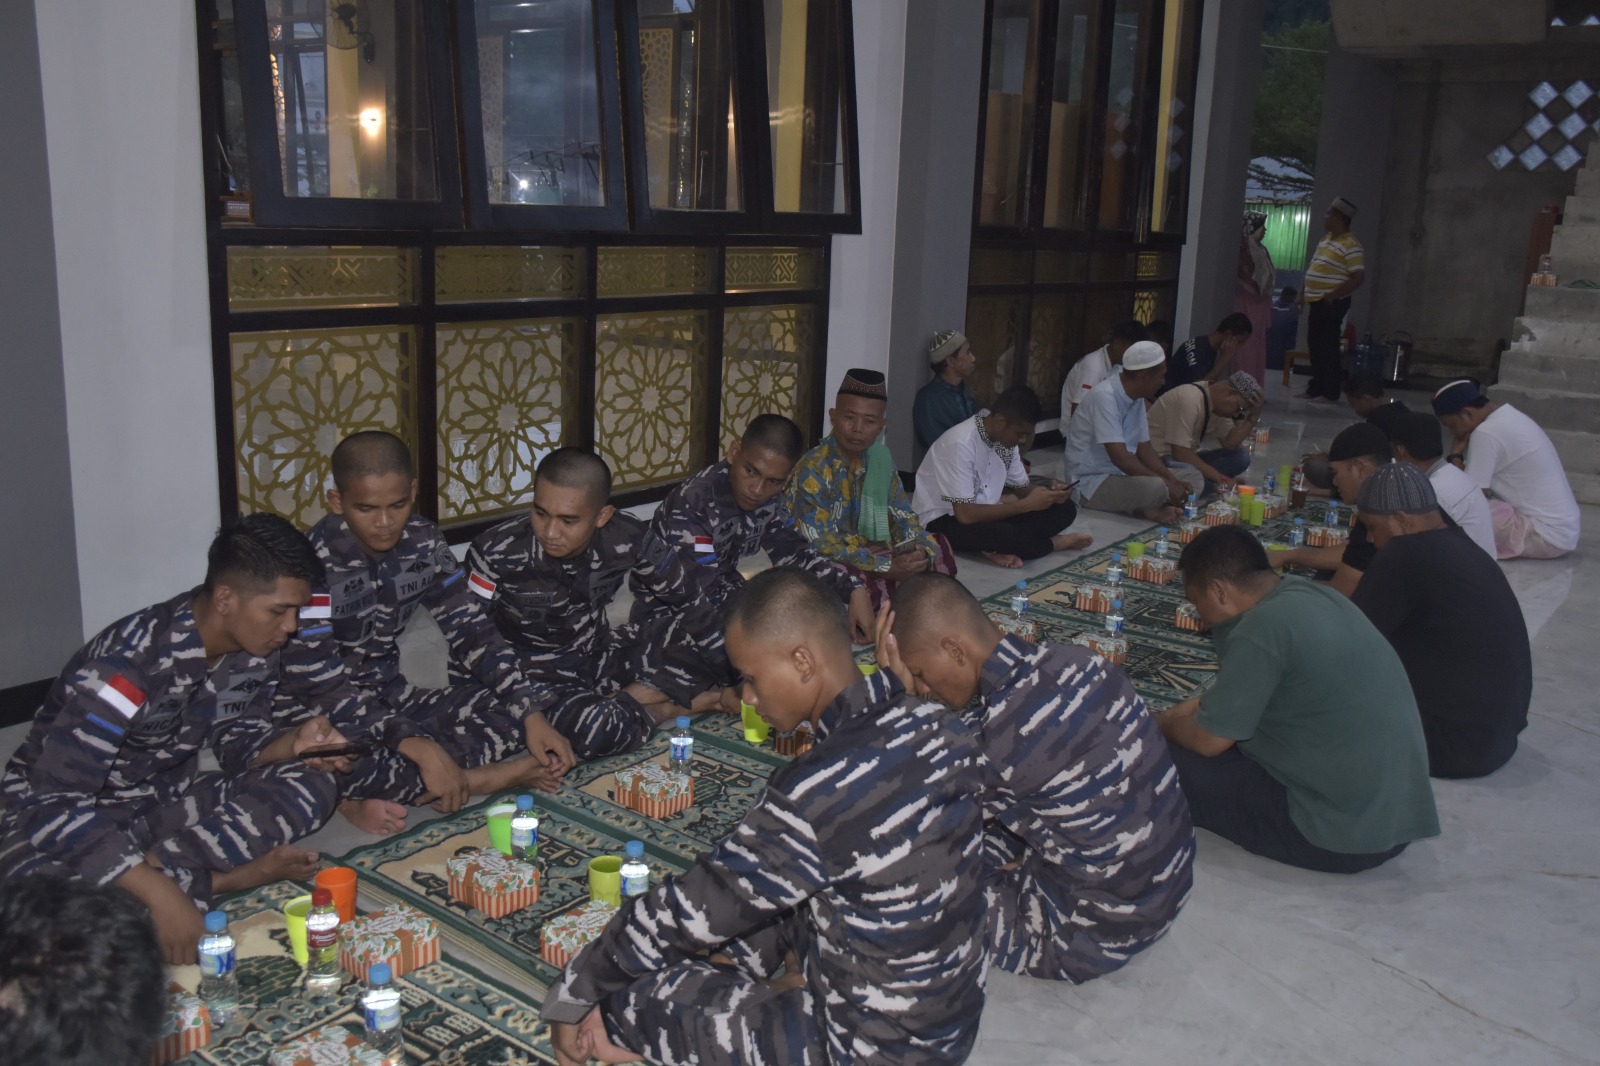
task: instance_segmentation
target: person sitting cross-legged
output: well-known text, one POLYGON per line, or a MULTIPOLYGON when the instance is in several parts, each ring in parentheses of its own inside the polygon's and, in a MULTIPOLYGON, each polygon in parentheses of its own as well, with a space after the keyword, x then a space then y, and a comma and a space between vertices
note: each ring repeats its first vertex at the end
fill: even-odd
POLYGON ((874 611, 886 602, 897 581, 927 570, 955 574, 955 560, 947 540, 923 528, 899 479, 893 456, 881 439, 888 400, 883 373, 867 369, 847 370, 829 414, 832 433, 804 455, 796 465, 786 488, 786 505, 799 527, 819 553, 862 583, 870 593, 874 611))
POLYGON ((757 574, 733 597, 725 627, 727 654, 743 676, 742 695, 773 727, 787 731, 808 722, 818 738, 809 751, 778 770, 737 826, 687 870, 626 901, 602 933, 571 960, 543 1001, 558 1065, 571 1066, 592 1059, 714 1066, 852 1063, 858 1066, 944 1066, 965 1061, 975 1041, 984 998, 981 773, 976 734, 947 708, 908 693, 888 670, 864 678, 853 659, 846 616, 835 594, 809 573, 784 566, 757 574))
POLYGON ((1127 320, 1113 326, 1102 346, 1079 359, 1068 371, 1061 390, 1061 419, 1063 427, 1069 422, 1084 395, 1103 380, 1120 370, 1122 358, 1131 344, 1151 339, 1145 325, 1136 320, 1127 320))
POLYGON ((1239 526, 1209 528, 1184 548, 1180 561, 1185 594, 1211 629, 1219 663, 1217 681, 1201 695, 1170 706, 1156 718, 1169 743, 1195 826, 1214 832, 1253 853, 1294 866, 1325 872, 1352 873, 1375 867, 1399 854, 1411 841, 1439 834, 1422 727, 1406 672, 1392 647, 1352 603, 1330 588, 1296 576, 1278 577, 1256 537, 1239 526))
POLYGON ((976 413, 978 404, 966 380, 976 370, 976 357, 966 337, 957 330, 940 330, 933 335, 928 348, 928 355, 934 377, 916 393, 913 406, 913 425, 918 462, 939 438, 952 427, 968 420, 976 413))
POLYGON ((1394 463, 1372 474, 1360 493, 1360 517, 1378 551, 1351 599, 1392 645, 1408 675, 1420 714, 1433 777, 1478 777, 1505 765, 1517 748, 1517 736, 1526 725, 1533 684, 1529 638, 1521 608, 1499 564, 1458 529, 1446 524, 1428 474, 1407 463, 1394 463))
POLYGON ((1123 670, 1076 644, 1034 644, 1015 635, 1002 635, 969 592, 952 578, 922 574, 903 583, 879 620, 878 661, 915 689, 953 708, 973 708, 971 722, 980 729, 984 772, 985 854, 989 957, 1002 970, 1081 983, 1118 969, 1165 934, 1184 904, 1192 886, 1193 829, 1165 742, 1123 670))
POLYGON ((1437 496, 1440 509, 1493 559, 1497 557, 1492 510, 1488 499, 1477 485, 1458 467, 1445 461, 1440 426, 1436 418, 1425 412, 1415 410, 1395 420, 1391 436, 1395 456, 1398 461, 1410 464, 1426 474, 1437 496))
POLYGON ((1066 485, 1032 485, 1021 461, 1021 449, 1031 437, 1041 412, 1038 398, 1027 386, 1016 386, 1003 392, 991 407, 947 431, 934 444, 918 468, 913 503, 917 516, 926 528, 947 538, 956 551, 980 552, 1000 566, 1012 568, 1054 552, 1081 549, 1093 542, 1087 535, 1062 533, 1075 519, 1077 511, 1066 485))
POLYGON ((1151 521, 1173 522, 1182 516, 1181 506, 1189 494, 1202 494, 1205 480, 1197 468, 1168 468, 1151 443, 1146 401, 1154 398, 1165 378, 1165 355, 1155 342, 1144 341, 1131 345, 1123 357, 1122 373, 1105 379, 1085 395, 1067 431, 1065 454, 1068 476, 1076 482, 1075 497, 1082 506, 1094 509, 1140 515, 1151 521))
MULTIPOLYGON (((1331 486, 1336 490, 1340 499, 1353 506, 1365 481, 1374 472, 1392 461, 1391 443, 1381 429, 1370 423, 1362 422, 1347 427, 1335 437, 1329 448, 1326 475, 1331 486)), ((1341 545, 1295 548, 1273 554, 1278 566, 1302 566, 1330 575, 1330 585, 1346 596, 1352 594, 1376 551, 1364 526, 1359 523, 1350 530, 1347 542, 1341 545)))

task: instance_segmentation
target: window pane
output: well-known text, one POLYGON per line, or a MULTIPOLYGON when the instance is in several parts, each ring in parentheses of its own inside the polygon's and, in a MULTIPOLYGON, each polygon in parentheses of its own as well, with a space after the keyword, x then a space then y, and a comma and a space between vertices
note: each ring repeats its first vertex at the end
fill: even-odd
POLYGON ((729 0, 639 0, 640 61, 639 82, 642 88, 649 203, 655 209, 710 210, 738 210, 741 203, 738 178, 729 0))
POLYGON ((273 91, 285 194, 292 197, 433 200, 437 198, 435 156, 420 0, 366 0, 331 5, 322 0, 267 0, 273 91))
POLYGON ((1163 49, 1156 137, 1156 161, 1153 190, 1152 228, 1160 232, 1181 232, 1185 229, 1188 183, 1188 158, 1191 147, 1189 133, 1192 127, 1192 91, 1196 50, 1196 4, 1190 0, 1167 0, 1163 28, 1163 49))
POLYGON ((1113 17, 1109 82, 1099 220, 1102 228, 1132 229, 1136 221, 1140 139, 1139 120, 1143 106, 1144 66, 1144 29, 1148 0, 1118 0, 1113 17))
POLYGON ((589 0, 476 0, 479 75, 484 143, 491 203, 597 206, 605 204, 604 185, 605 160, 602 152, 592 6, 589 0))
POLYGON ((991 28, 988 82, 986 89, 982 186, 980 202, 980 224, 1018 228, 1027 222, 1034 105, 1037 0, 995 0, 991 28))
POLYGON ((1045 227, 1076 230, 1084 227, 1084 183, 1089 111, 1091 106, 1093 62, 1092 15, 1098 5, 1089 0, 1060 0, 1049 121, 1049 142, 1044 214, 1045 227))
POLYGON ((774 209, 781 212, 847 212, 843 134, 841 119, 841 73, 836 24, 837 0, 765 0, 765 25, 774 209))

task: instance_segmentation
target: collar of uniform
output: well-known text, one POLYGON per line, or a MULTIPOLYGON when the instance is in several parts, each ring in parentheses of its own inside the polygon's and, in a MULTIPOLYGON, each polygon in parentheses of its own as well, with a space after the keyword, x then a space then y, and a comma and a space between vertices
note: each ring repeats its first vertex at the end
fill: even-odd
POLYGON ((417 515, 409 516, 394 547, 380 556, 368 555, 343 516, 329 513, 318 525, 326 524, 327 528, 322 540, 336 563, 345 566, 380 564, 404 554, 412 541, 410 534, 417 515))
POLYGON ((173 678, 177 687, 187 688, 202 684, 210 673, 203 641, 193 609, 193 598, 203 594, 203 588, 198 586, 179 599, 175 605, 159 661, 170 661, 173 678))
POLYGON ((1024 661, 1037 647, 1013 634, 1005 634, 984 664, 980 673, 979 688, 981 694, 987 696, 1003 687, 1006 679, 1019 663, 1024 661))
POLYGON ((984 416, 986 412, 981 411, 974 415, 973 419, 977 434, 981 442, 988 448, 992 450, 1009 466, 1012 456, 1012 449, 1008 447, 1003 447, 997 444, 989 438, 984 423, 984 416))
POLYGON ((816 724, 816 733, 819 740, 826 737, 849 720, 870 710, 892 702, 905 692, 898 680, 891 672, 880 669, 849 686, 836 697, 824 711, 816 724))

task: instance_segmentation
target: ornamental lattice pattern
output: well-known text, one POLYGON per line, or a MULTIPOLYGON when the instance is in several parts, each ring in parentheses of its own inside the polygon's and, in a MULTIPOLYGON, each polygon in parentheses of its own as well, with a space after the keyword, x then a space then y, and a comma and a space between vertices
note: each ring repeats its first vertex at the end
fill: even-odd
POLYGON ((607 297, 705 293, 711 291, 714 251, 706 248, 688 247, 613 247, 598 249, 597 280, 598 296, 607 297))
POLYGON ((597 318, 595 392, 596 449, 612 468, 618 491, 679 479, 692 473, 704 454, 702 421, 708 325, 705 311, 602 315, 597 318))
POLYGON ((232 312, 300 308, 388 306, 414 303, 418 253, 413 249, 389 248, 264 246, 227 249, 229 306, 232 312))
POLYGON ((728 292, 799 289, 811 289, 817 287, 821 255, 817 249, 770 247, 731 247, 726 250, 725 267, 725 287, 728 292))
POLYGON ((579 319, 562 318, 440 326, 437 333, 438 506, 440 522, 482 518, 525 506, 531 498, 537 462, 565 441, 571 421, 573 367, 578 354, 579 319))
POLYGON ((724 348, 720 444, 724 447, 742 435, 751 420, 763 413, 781 414, 806 427, 805 411, 812 368, 815 362, 814 309, 807 306, 778 306, 726 311, 724 322, 724 348))
POLYGON ((379 429, 396 433, 415 451, 415 332, 409 327, 378 327, 361 329, 313 330, 233 334, 230 339, 230 364, 234 404, 235 452, 240 512, 272 511, 306 528, 322 517, 332 449, 344 436, 359 430, 379 429))
POLYGON ((1071 320, 1073 297, 1066 294, 1041 294, 1034 295, 1031 315, 1027 383, 1035 392, 1046 411, 1057 408, 1068 353, 1067 344, 1076 342, 1079 326, 1071 320))
POLYGON ((450 303, 573 298, 581 296, 585 278, 585 254, 582 249, 559 247, 469 246, 441 248, 436 253, 436 293, 438 303, 450 303))
POLYGON ((976 368, 967 382, 980 406, 988 406, 999 393, 1011 384, 1022 305, 1022 298, 1013 296, 973 296, 968 301, 966 334, 976 359, 976 368))

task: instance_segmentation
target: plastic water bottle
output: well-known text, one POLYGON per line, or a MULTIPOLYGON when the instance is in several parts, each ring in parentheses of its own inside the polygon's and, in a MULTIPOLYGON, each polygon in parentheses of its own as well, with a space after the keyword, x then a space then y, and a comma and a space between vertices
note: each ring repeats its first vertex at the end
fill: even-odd
POLYGON ((1121 612, 1123 602, 1119 600, 1113 600, 1110 611, 1105 617, 1105 628, 1108 635, 1115 637, 1121 637, 1124 630, 1124 618, 1121 612))
POLYGON ((649 888, 649 866, 643 861, 644 845, 639 840, 628 841, 625 847, 626 858, 621 867, 621 894, 623 898, 630 898, 644 894, 649 888))
POLYGON ((340 918, 329 889, 317 888, 312 891, 312 904, 306 920, 308 963, 306 975, 306 990, 311 997, 320 997, 336 994, 343 985, 343 972, 339 957, 339 932, 340 918))
POLYGON ((1275 494, 1277 487, 1277 479, 1276 472, 1270 468, 1264 473, 1263 484, 1265 494, 1275 494))
POLYGON ((1158 527, 1157 536, 1153 545, 1153 554, 1158 558, 1166 558, 1170 554, 1169 531, 1167 526, 1158 527))
POLYGON ((1294 525, 1290 531, 1289 536, 1289 545, 1296 548, 1305 546, 1307 537, 1305 527, 1304 519, 1297 517, 1294 521, 1294 525))
POLYGON ((201 975, 199 995, 210 1011, 214 1022, 221 1024, 239 1008, 240 1000, 236 968, 236 942, 229 932, 227 915, 221 911, 210 911, 204 918, 205 933, 200 942, 198 951, 201 975))
POLYGON ((1029 604, 1027 586, 1025 581, 1017 581, 1010 600, 1011 609, 1014 615, 1021 618, 1028 612, 1029 604))
POLYGON ((1340 521, 1340 513, 1337 505, 1330 502, 1327 507, 1324 523, 1329 529, 1338 528, 1340 521))
POLYGON ((511 819, 511 840, 512 856, 522 861, 532 863, 537 861, 539 845, 539 819, 533 808, 533 797, 527 794, 517 796, 516 804, 517 808, 511 819))
POLYGON ((1184 516, 1186 521, 1195 521, 1199 519, 1199 512, 1198 503, 1196 495, 1191 493, 1187 498, 1184 508, 1184 516))
POLYGON ((372 965, 369 972, 369 987, 362 997, 366 1043, 382 1055, 385 1064, 396 1064, 404 1062, 401 998, 399 990, 392 985, 390 964, 380 962, 372 965))
POLYGON ((694 739, 690 729, 690 717, 680 715, 676 720, 676 731, 670 739, 669 768, 686 779, 691 776, 691 765, 693 753, 694 739))
POLYGON ((1106 581, 1108 585, 1115 587, 1121 584, 1124 574, 1121 554, 1114 552, 1106 571, 1106 581))

